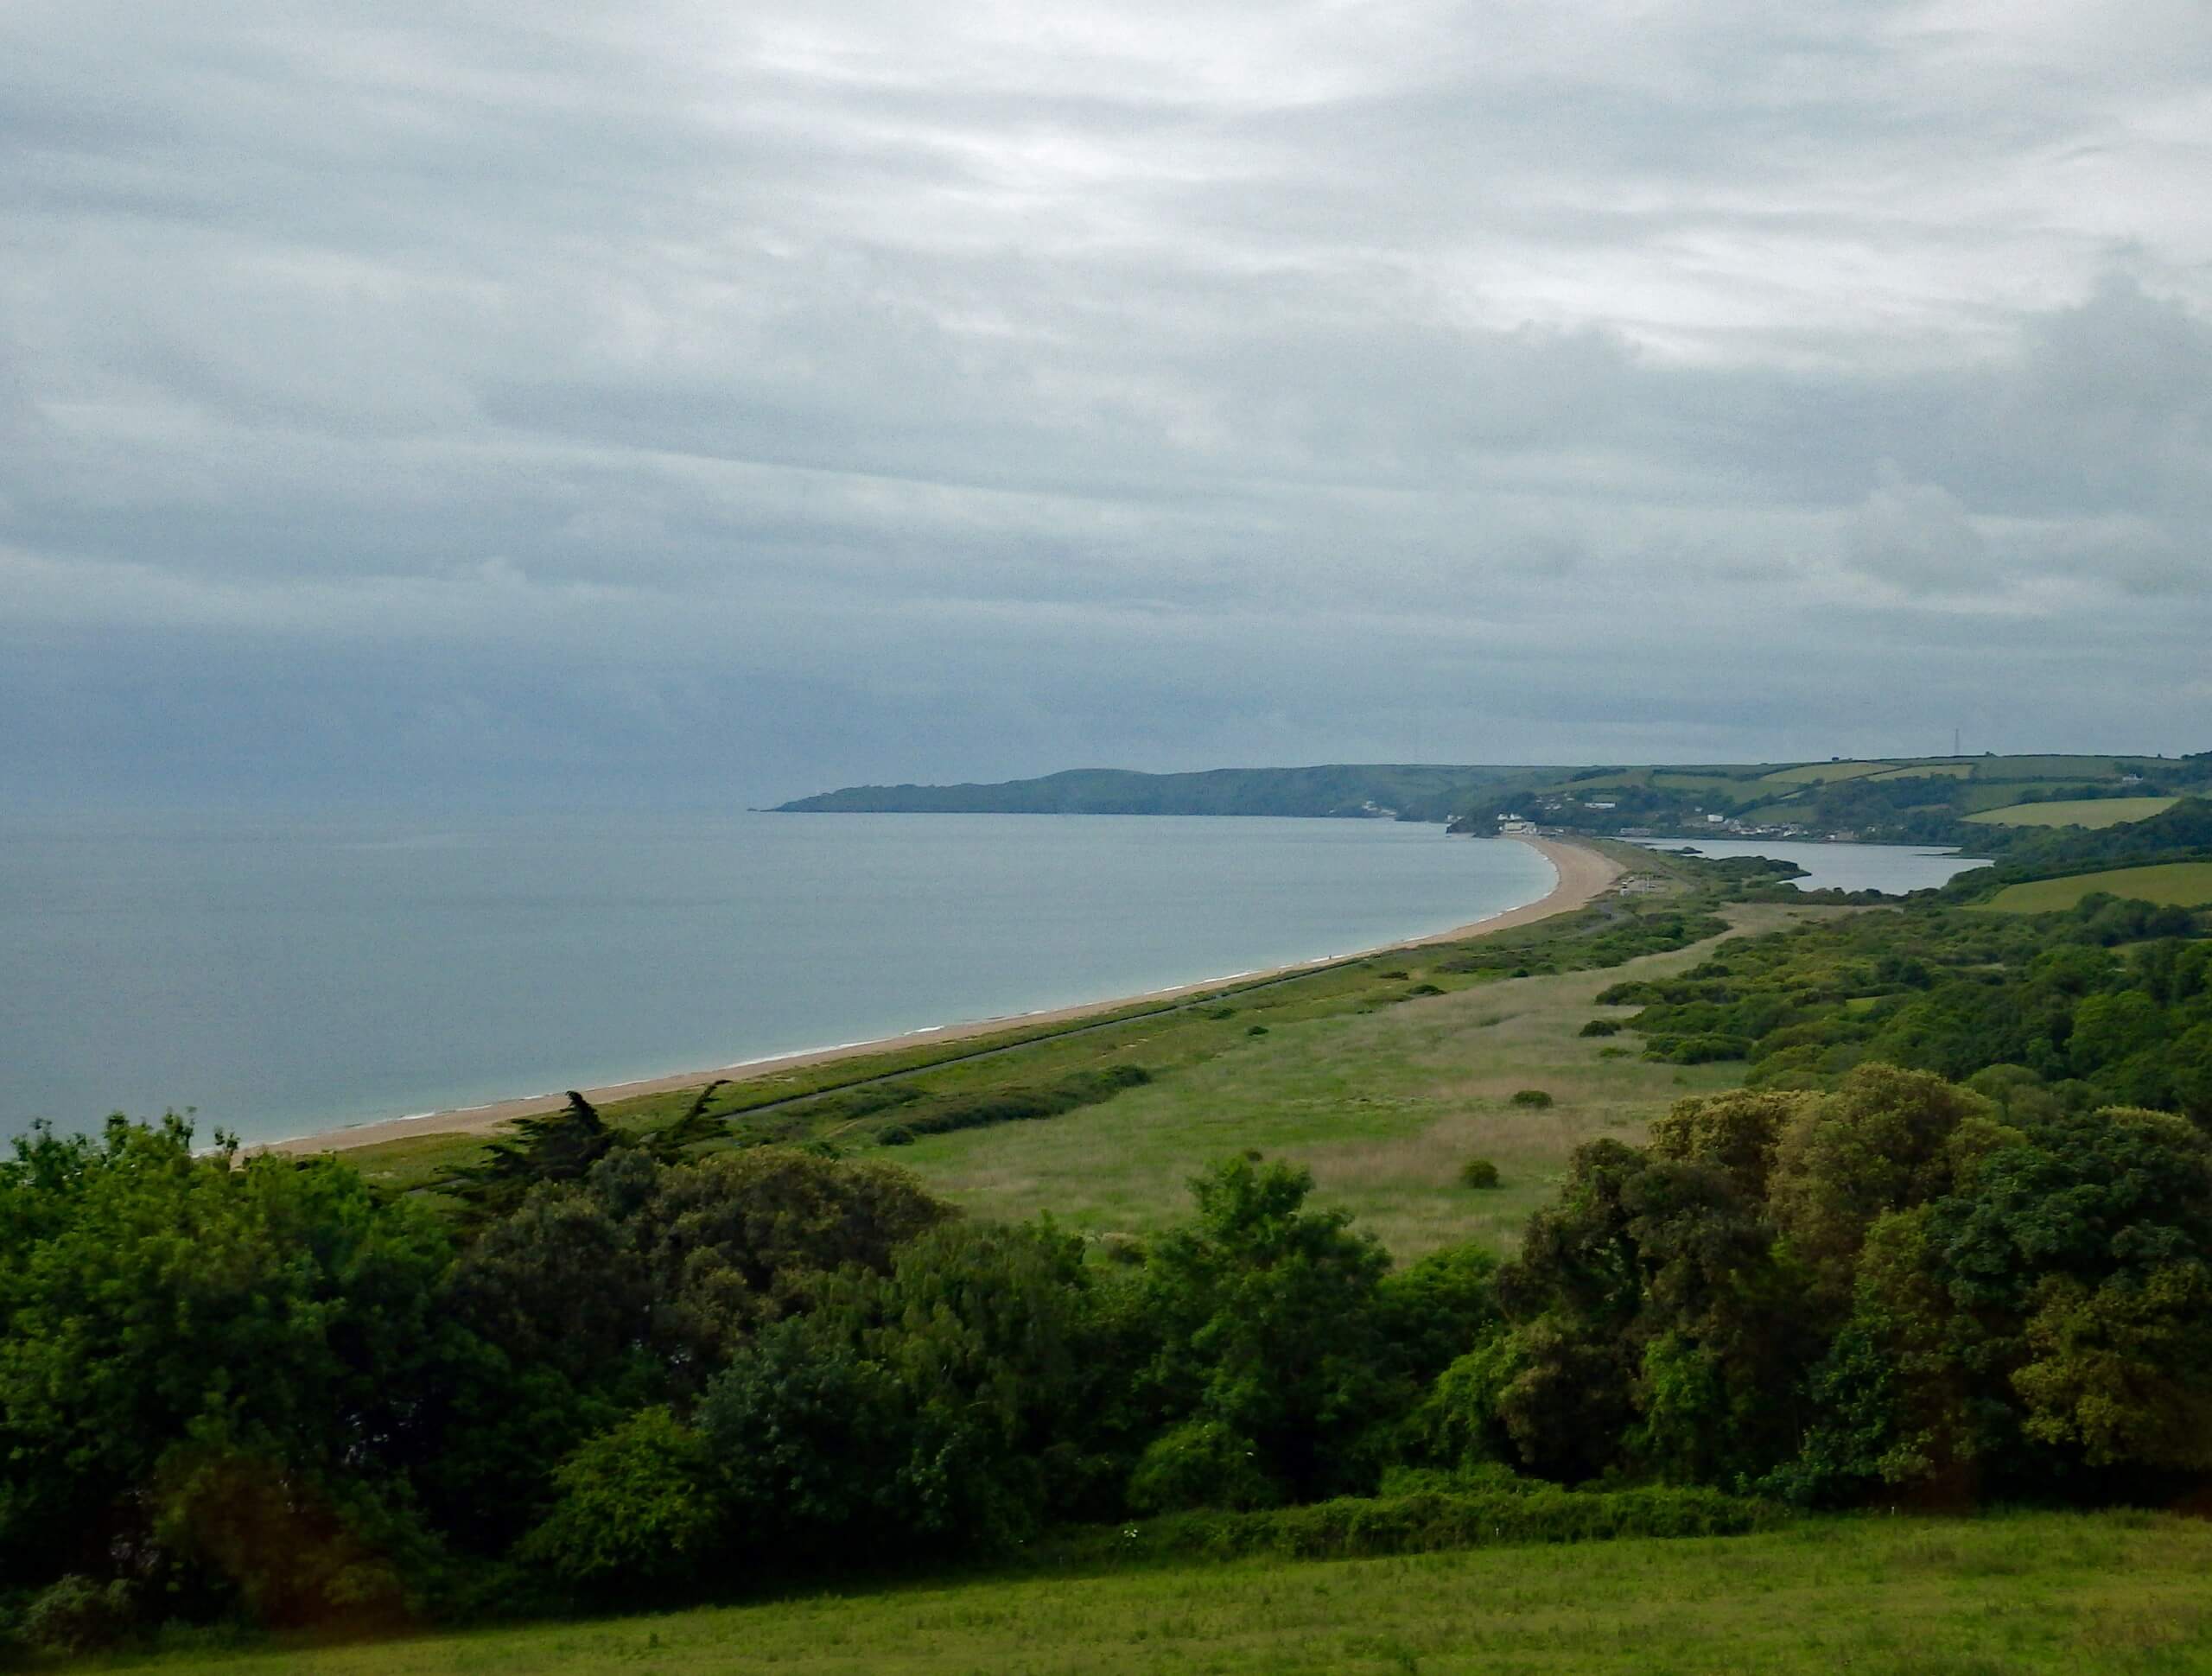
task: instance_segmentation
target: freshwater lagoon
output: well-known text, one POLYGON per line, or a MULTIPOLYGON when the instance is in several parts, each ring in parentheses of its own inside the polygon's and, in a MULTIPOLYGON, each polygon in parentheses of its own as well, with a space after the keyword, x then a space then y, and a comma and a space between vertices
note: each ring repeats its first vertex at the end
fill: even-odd
POLYGON ((1986 859, 1966 857, 1948 849, 1916 846, 1684 837, 1632 841, 1656 850, 1688 850, 1713 859, 1753 855, 1784 860, 1806 870, 1807 877, 1788 881, 1802 890, 1875 891, 1897 895, 1937 887, 1961 873, 1992 865, 1986 859))

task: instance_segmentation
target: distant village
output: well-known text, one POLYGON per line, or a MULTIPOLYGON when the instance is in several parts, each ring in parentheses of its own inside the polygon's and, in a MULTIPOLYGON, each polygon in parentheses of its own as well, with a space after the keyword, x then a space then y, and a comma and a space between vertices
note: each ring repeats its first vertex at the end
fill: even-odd
MULTIPOLYGON (((1613 835, 1626 839, 1697 835, 1847 842, 1859 841, 1860 833, 1851 829, 1822 830, 1799 823, 1761 822, 1694 809, 1682 832, 1663 832, 1649 825, 1615 828, 1613 835)), ((1585 830, 1590 823, 1578 817, 1604 815, 1618 808, 1617 800, 1581 799, 1564 795, 1548 797, 1532 806, 1534 815, 1516 811, 1500 814, 1495 819, 1499 835, 1539 835, 1548 831, 1585 830)))

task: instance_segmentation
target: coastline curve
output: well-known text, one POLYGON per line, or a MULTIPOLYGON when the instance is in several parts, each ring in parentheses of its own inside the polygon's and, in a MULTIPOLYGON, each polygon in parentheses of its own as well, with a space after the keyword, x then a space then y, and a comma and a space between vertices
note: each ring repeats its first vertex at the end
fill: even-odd
MULTIPOLYGON (((1563 839, 1514 835, 1502 841, 1524 843, 1537 851, 1554 870, 1554 888, 1533 902, 1436 933, 1270 968, 1226 974, 1163 988, 1039 1011, 957 1022, 899 1034, 580 1090, 595 1105, 697 1088, 716 1081, 741 1081, 899 1049, 958 1042, 1013 1029, 1069 1023, 1149 1003, 1169 1002, 1233 984, 1261 982, 1393 950, 1459 941, 1512 929, 1581 908, 1609 889, 1625 870, 1623 865, 1594 848, 1563 839)), ((266 1143, 246 1151, 296 1155, 345 1152, 426 1135, 489 1133, 508 1122, 557 1110, 568 1101, 566 1090, 531 1095, 474 1106, 384 1120, 266 1143)))

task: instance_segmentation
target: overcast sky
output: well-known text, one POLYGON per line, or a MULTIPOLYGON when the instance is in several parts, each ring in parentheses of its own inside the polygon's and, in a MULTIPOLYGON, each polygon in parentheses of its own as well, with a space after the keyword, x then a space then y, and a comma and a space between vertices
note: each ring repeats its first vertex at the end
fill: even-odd
POLYGON ((2212 727, 2212 8, 2201 0, 1535 0, 709 3, 11 0, 0 12, 0 774, 26 798, 607 795, 766 801, 857 780, 990 778, 1088 764, 1161 769, 1306 761, 1743 759, 1986 748, 2206 749, 2212 727))

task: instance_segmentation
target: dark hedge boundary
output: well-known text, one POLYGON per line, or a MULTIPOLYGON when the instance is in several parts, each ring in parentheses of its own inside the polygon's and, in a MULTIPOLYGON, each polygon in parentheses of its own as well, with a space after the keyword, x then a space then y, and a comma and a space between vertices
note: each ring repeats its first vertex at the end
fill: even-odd
POLYGON ((1039 1562, 1071 1565, 1265 1557, 1306 1559, 1370 1558, 1498 1546, 1580 1543, 1622 1539, 1732 1536, 1781 1528, 1790 1516, 1778 1505, 1700 1488, 1649 1488, 1607 1492, 1581 1492, 1544 1487, 1525 1490, 1419 1491, 1376 1498, 1346 1497, 1296 1507, 1248 1512, 1195 1511, 1112 1527, 1089 1527, 1059 1532, 1037 1545, 1039 1562))

